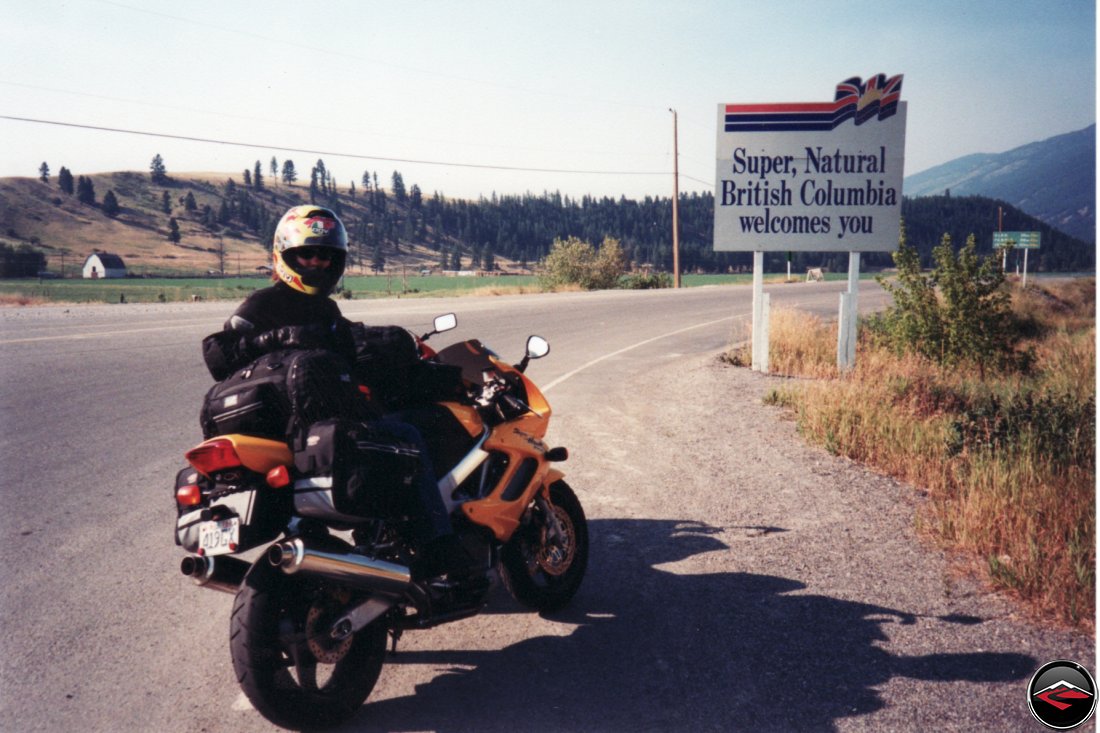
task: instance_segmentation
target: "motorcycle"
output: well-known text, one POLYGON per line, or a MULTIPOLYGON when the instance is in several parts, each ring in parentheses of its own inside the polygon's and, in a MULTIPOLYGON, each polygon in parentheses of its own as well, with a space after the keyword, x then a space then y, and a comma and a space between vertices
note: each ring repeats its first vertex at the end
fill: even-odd
POLYGON ((176 478, 177 542, 188 551, 180 570, 198 586, 236 594, 231 616, 230 649, 235 672, 247 698, 271 723, 290 728, 332 726, 358 712, 379 678, 387 650, 407 631, 431 628, 478 614, 498 579, 518 602, 540 613, 558 610, 570 602, 584 578, 589 549, 586 520, 581 504, 554 464, 568 459, 567 449, 544 443, 552 408, 525 372, 530 361, 547 355, 550 345, 537 335, 529 337, 524 358, 513 366, 477 340, 462 341, 435 352, 426 343, 431 336, 458 326, 453 313, 435 319, 434 330, 415 339, 422 359, 461 369, 465 398, 440 402, 404 418, 424 431, 437 464, 438 488, 469 562, 467 572, 416 580, 411 571, 420 550, 413 537, 411 516, 390 511, 356 515, 339 506, 341 488, 333 478, 302 472, 291 443, 242 434, 216 435, 184 454, 190 466, 176 478), (252 563, 238 556, 266 545, 252 563))

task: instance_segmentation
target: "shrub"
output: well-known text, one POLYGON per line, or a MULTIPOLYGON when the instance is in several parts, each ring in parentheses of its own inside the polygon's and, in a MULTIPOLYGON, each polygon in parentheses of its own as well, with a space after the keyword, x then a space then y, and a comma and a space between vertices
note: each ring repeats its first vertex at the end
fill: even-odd
POLYGON ((542 272, 539 276, 539 285, 547 289, 573 285, 589 290, 615 288, 623 272, 625 264, 625 257, 618 239, 605 237, 598 250, 587 242, 571 236, 565 240, 555 239, 550 252, 542 262, 542 272))
POLYGON ((973 234, 956 254, 949 235, 945 234, 933 253, 935 267, 929 275, 921 271, 918 250, 908 245, 903 223, 898 249, 893 256, 898 272, 897 281, 892 283, 880 277, 879 282, 893 297, 894 303, 883 316, 869 322, 872 336, 898 353, 915 353, 947 367, 965 362, 977 365, 983 380, 987 364, 1002 368, 1026 365, 1028 360, 1018 358, 1014 351, 1017 334, 1010 313, 1010 298, 1003 288, 1004 277, 993 257, 979 258, 976 252, 976 241, 973 234))
POLYGON ((672 288, 672 277, 669 273, 661 272, 649 272, 647 273, 633 273, 623 276, 619 281, 619 287, 623 289, 651 289, 672 288))

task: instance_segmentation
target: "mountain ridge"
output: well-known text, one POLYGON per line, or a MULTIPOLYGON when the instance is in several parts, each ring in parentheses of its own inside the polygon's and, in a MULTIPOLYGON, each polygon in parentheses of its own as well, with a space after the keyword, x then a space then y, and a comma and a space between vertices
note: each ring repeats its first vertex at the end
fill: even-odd
POLYGON ((1022 145, 1002 153, 972 153, 907 177, 904 181, 904 196, 911 197, 938 195, 979 195, 1002 200, 1074 237, 1095 244, 1095 148, 1096 124, 1081 129, 1022 145))

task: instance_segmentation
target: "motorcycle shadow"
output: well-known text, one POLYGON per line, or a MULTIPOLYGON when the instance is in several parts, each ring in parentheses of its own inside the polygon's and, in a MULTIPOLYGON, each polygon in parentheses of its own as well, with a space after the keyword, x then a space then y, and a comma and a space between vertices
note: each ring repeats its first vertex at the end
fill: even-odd
MULTIPOLYGON (((715 536, 720 530, 698 522, 618 519, 589 521, 593 552, 587 578, 571 607, 552 620, 577 626, 568 636, 546 635, 526 639, 497 650, 399 650, 386 665, 433 665, 446 670, 416 687, 413 695, 368 702, 343 731, 509 731, 834 730, 838 719, 872 713, 886 705, 877 688, 896 676, 938 681, 1004 682, 1026 679, 1038 662, 1028 655, 1005 653, 932 654, 908 657, 891 654, 878 644, 888 641, 886 625, 917 623, 914 613, 817 595, 793 593, 806 587, 789 578, 736 572, 678 574, 655 566, 729 548, 715 536)), ((520 612, 508 598, 495 598, 483 619, 490 635, 501 614, 520 612)), ((971 617, 944 617, 934 622, 979 623, 971 617)), ((445 646, 447 626, 431 632, 445 646)))

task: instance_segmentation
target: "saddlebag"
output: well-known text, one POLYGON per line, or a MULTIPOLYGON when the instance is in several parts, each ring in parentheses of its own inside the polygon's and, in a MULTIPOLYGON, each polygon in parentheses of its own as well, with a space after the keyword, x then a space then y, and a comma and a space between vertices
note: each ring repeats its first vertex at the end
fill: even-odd
POLYGON ((267 353, 212 387, 206 395, 200 417, 204 438, 233 433, 238 433, 274 439, 285 439, 295 431, 321 419, 336 417, 365 418, 366 404, 352 380, 350 369, 338 355, 326 350, 292 350, 267 353))
POLYGON ((343 419, 328 419, 314 423, 295 440, 295 468, 300 478, 295 483, 294 494, 295 512, 301 516, 354 523, 367 518, 384 518, 402 516, 416 510, 416 486, 421 468, 421 454, 418 445, 383 424, 343 419))

